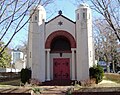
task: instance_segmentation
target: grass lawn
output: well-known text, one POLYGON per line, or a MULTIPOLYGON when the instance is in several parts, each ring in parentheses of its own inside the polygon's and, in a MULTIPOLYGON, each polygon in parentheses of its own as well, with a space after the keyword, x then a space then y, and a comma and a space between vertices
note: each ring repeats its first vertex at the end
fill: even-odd
MULTIPOLYGON (((13 80, 2 82, 0 82, 0 87, 7 87, 9 86, 12 87, 10 86, 19 87, 24 85, 22 84, 20 79, 15 79, 17 80, 13 80)), ((109 80, 117 83, 120 84, 120 75, 112 74, 105 74, 104 78, 102 79, 105 80, 109 80)))
POLYGON ((113 79, 111 78, 109 79, 105 77, 104 80, 109 80, 120 84, 120 80, 113 79))
POLYGON ((113 81, 120 84, 120 74, 108 73, 106 73, 104 77, 104 80, 108 80, 113 81))
MULTIPOLYGON (((57 91, 61 91, 59 93, 67 91, 66 89, 70 88, 71 87, 61 86, 63 87, 60 86, 56 87, 58 86, 53 87, 49 86, 45 87, 39 86, 28 87, 20 86, 21 82, 21 80, 20 79, 8 81, 2 82, 0 82, 0 91, 4 91, 5 88, 7 92, 8 90, 8 92, 13 90, 13 92, 17 92, 18 94, 18 92, 22 93, 25 92, 23 93, 30 92, 32 88, 35 88, 46 89, 42 92, 45 93, 43 92, 48 93, 53 93, 54 94, 59 92, 57 91)), ((117 87, 118 88, 114 87, 111 88, 107 87, 102 87, 101 85, 101 88, 98 84, 98 87, 95 86, 91 87, 93 86, 89 87, 80 87, 82 86, 75 87, 76 92, 77 91, 85 92, 94 91, 92 92, 97 91, 104 91, 102 92, 107 91, 120 91, 120 89, 117 87)), ((106 83, 102 86, 107 85, 106 83)))

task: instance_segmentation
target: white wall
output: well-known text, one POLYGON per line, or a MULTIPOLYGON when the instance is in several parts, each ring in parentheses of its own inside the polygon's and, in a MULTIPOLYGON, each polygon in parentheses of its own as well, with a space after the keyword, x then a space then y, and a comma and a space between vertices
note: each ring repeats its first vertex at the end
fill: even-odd
POLYGON ((89 79, 89 67, 93 65, 93 48, 92 33, 92 27, 91 12, 90 8, 86 5, 80 5, 78 9, 76 11, 76 17, 77 17, 79 13, 79 18, 76 18, 76 26, 77 42, 77 50, 76 54, 78 55, 76 55, 77 59, 77 80, 81 80, 85 79, 83 80, 89 79), (81 68, 81 72, 80 70, 81 68))
POLYGON ((69 32, 75 39, 75 24, 74 23, 70 21, 65 19, 64 17, 60 16, 55 19, 46 24, 45 38, 46 40, 48 36, 53 32, 59 30, 63 30, 69 32), (63 22, 63 25, 59 26, 61 25, 58 25, 58 22, 61 22, 59 21, 63 22))
MULTIPOLYGON (((39 79, 41 81, 45 81, 45 71, 47 70, 46 65, 45 43, 46 40, 50 34, 56 31, 61 30, 69 32, 75 39, 77 44, 76 54, 75 57, 76 57, 75 60, 76 64, 75 65, 77 69, 76 71, 77 73, 77 80, 89 79, 89 67, 92 66, 93 55, 92 32, 92 23, 90 18, 89 20, 89 15, 90 11, 88 7, 84 7, 84 6, 80 8, 82 9, 76 11, 76 13, 79 13, 80 17, 79 17, 80 19, 76 21, 76 26, 75 23, 70 21, 63 16, 59 15, 46 24, 45 23, 42 19, 42 12, 38 11, 40 13, 36 13, 32 19, 33 21, 36 15, 37 15, 39 19, 36 21, 31 22, 29 28, 29 44, 28 61, 30 65, 29 65, 32 69, 32 77, 35 78, 39 79), (85 13, 86 18, 84 19, 82 19, 83 15, 83 9, 85 8, 86 15, 85 13), (62 25, 59 25, 58 22, 62 21, 62 25), (31 53, 31 59, 30 56, 30 51, 31 53), (76 59, 77 57, 77 61, 76 59)), ((51 53, 50 56, 51 74, 50 76, 52 80, 53 78, 53 58, 65 58, 70 58, 70 78, 72 73, 71 66, 71 57, 72 59, 71 53, 63 53, 63 56, 61 57, 59 53, 51 53)))

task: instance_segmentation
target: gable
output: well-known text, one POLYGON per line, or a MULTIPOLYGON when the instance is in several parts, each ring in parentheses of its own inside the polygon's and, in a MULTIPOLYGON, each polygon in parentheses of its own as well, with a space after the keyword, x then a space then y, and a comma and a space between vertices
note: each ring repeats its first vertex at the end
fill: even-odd
POLYGON ((45 30, 46 34, 46 38, 53 32, 55 31, 62 30, 69 32, 72 36, 73 35, 74 38, 75 36, 75 22, 62 15, 59 15, 49 21, 48 22, 47 21, 45 25, 46 31, 45 30))
POLYGON ((66 17, 62 15, 59 15, 55 17, 47 22, 45 23, 47 24, 56 19, 57 18, 61 17, 60 16, 73 23, 75 23, 75 22, 66 17))

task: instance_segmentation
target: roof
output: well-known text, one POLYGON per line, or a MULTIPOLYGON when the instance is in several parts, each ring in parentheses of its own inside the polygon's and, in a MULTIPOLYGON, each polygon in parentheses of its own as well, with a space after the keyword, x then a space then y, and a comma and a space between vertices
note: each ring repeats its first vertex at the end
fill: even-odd
POLYGON ((47 22, 44 23, 47 24, 57 18, 61 16, 62 17, 66 19, 75 24, 77 22, 75 22, 61 14, 58 15, 52 19, 47 22))

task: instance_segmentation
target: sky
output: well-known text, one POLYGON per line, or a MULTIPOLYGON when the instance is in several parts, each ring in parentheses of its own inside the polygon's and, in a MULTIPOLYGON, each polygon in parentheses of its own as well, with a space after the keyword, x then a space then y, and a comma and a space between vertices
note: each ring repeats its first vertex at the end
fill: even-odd
MULTIPOLYGON (((71 2, 69 1, 71 0, 55 0, 55 2, 51 5, 55 7, 51 9, 54 13, 55 12, 53 16, 53 17, 57 15, 58 15, 58 11, 61 10, 64 16, 65 16, 71 19, 71 20, 75 20, 75 11, 77 7, 78 6, 76 6, 71 2)), ((46 10, 47 12, 47 7, 46 10)), ((50 18, 52 18, 51 16, 50 18)), ((48 7, 49 7, 49 6, 48 5, 48 7)), ((49 14, 48 13, 48 15, 49 15, 49 14)))
MULTIPOLYGON (((58 11, 61 10, 62 10, 63 15, 74 21, 75 21, 75 11, 77 6, 76 6, 71 2, 68 0, 55 0, 54 3, 52 3, 45 7, 46 11, 46 17, 47 15, 46 20, 47 21, 48 21, 58 15, 58 11)), ((26 42, 28 38, 28 25, 29 27, 28 23, 21 31, 18 32, 20 33, 17 33, 12 41, 9 45, 10 48, 17 48, 22 45, 24 45, 24 42, 26 42)), ((5 38, 5 42, 8 42, 6 40, 9 38, 5 38)))
MULTIPOLYGON (((46 9, 47 17, 46 16, 47 21, 48 21, 58 15, 58 11, 61 10, 63 15, 72 20, 75 21, 75 11, 77 8, 77 4, 74 3, 74 0, 55 0, 55 2, 51 4, 48 5, 45 9, 46 9)), ((28 37, 28 23, 20 32, 16 34, 16 35, 12 41, 9 46, 11 48, 17 48, 22 45, 25 45, 23 44, 27 41, 28 37)))

